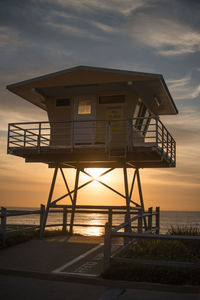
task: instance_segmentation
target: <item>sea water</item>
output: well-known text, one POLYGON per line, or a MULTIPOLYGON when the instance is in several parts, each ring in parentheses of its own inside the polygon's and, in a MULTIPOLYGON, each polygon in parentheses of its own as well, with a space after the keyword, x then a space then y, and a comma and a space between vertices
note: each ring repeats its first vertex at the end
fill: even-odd
MULTIPOLYGON (((194 226, 200 228, 200 211, 195 212, 185 211, 160 211, 160 232, 165 233, 173 226, 194 226)), ((83 214, 76 214, 74 223, 81 224, 87 224, 94 225, 91 227, 74 227, 74 232, 83 235, 96 235, 98 236, 104 234, 104 227, 94 227, 98 224, 104 225, 108 220, 108 216, 103 214, 96 213, 90 214, 87 213, 83 214)), ((39 225, 40 215, 26 215, 24 216, 16 216, 7 218, 7 224, 20 224, 35 225, 39 225)), ((62 220, 63 214, 61 213, 49 213, 47 224, 62 224, 62 220)), ((124 220, 124 216, 120 215, 113 215, 113 225, 117 225, 121 224, 124 220)), ((37 210, 37 208, 18 208, 9 208, 7 209, 22 210, 37 210)), ((58 229, 62 227, 54 226, 56 227, 51 227, 48 229, 58 229)), ((70 214, 68 217, 68 224, 70 221, 70 214)))

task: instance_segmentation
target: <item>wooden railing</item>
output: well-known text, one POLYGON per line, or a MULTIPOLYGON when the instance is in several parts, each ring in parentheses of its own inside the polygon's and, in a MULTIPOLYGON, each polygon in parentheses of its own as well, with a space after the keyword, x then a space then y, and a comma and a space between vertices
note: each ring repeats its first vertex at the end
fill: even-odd
POLYGON ((93 145, 104 148, 105 152, 109 152, 114 145, 115 141, 122 140, 116 138, 119 136, 124 138, 123 145, 127 150, 132 151, 134 147, 149 145, 152 146, 157 147, 163 155, 165 155, 167 159, 175 164, 176 154, 176 145, 175 141, 167 129, 158 117, 139 117, 141 118, 108 120, 82 121, 48 122, 39 122, 11 123, 8 127, 8 153, 12 153, 13 149, 22 149, 29 148, 34 149, 39 152, 43 148, 51 148, 60 147, 72 150, 79 147, 85 140, 88 146, 93 145), (95 133, 92 139, 91 136, 95 133), (81 133, 78 132, 80 128, 81 133), (83 127, 86 130, 82 130, 83 127))
POLYGON ((140 208, 137 215, 133 217, 131 217, 129 221, 121 224, 113 228, 112 222, 108 222, 105 224, 104 247, 104 270, 108 269, 111 264, 111 259, 113 259, 113 256, 111 256, 112 237, 123 237, 124 241, 124 246, 120 248, 116 253, 115 251, 115 256, 126 250, 126 249, 136 242, 132 237, 133 231, 132 233, 132 228, 136 229, 138 235, 143 235, 149 233, 154 233, 159 234, 160 228, 160 209, 158 206, 154 212, 151 206, 146 213, 140 208), (132 226, 132 222, 137 221, 137 227, 132 226), (132 235, 130 240, 129 232, 132 235), (145 223, 148 223, 146 228, 145 223), (124 229, 124 232, 120 231, 124 229))
POLYGON ((1 207, 0 216, 1 222, 0 233, 0 237, 2 241, 2 245, 5 246, 6 244, 6 240, 8 236, 17 234, 23 232, 32 230, 37 229, 39 229, 41 224, 44 212, 44 206, 42 205, 40 210, 24 211, 26 210, 11 210, 4 208, 6 207, 1 207), (7 218, 12 217, 20 216, 24 216, 25 215, 40 215, 40 223, 39 225, 21 224, 10 224, 7 222, 7 218))
MULTIPOLYGON (((2 241, 3 246, 7 245, 6 244, 6 240, 8 236, 18 234, 22 232, 33 230, 37 229, 40 230, 45 210, 45 206, 42 204, 40 210, 13 210, 2 207, 0 213, 1 226, 0 229, 0 237, 2 241), (39 217, 38 221, 38 225, 32 224, 21 224, 23 223, 17 224, 9 223, 8 220, 13 217, 19 216, 24 216, 26 215, 38 215, 39 217)), ((79 214, 100 214, 107 215, 107 220, 112 223, 113 215, 125 215, 127 211, 126 206, 103 206, 81 205, 77 205, 75 211, 76 215, 79 214)), ((52 206, 48 213, 52 214, 59 213, 63 215, 61 223, 46 224, 45 228, 54 227, 61 227, 63 232, 68 232, 68 228, 69 228, 71 224, 69 218, 75 206, 69 205, 57 205, 53 208, 52 206)), ((100 227, 104 228, 105 224, 74 223, 73 226, 78 227, 100 227)), ((137 215, 140 210, 140 208, 135 207, 131 207, 130 210, 132 215, 137 215)), ((138 226, 133 226, 134 229, 138 226)))
POLYGON ((137 219, 138 221, 138 232, 133 232, 129 231, 119 232, 119 229, 125 228, 127 226, 127 222, 113 228, 111 222, 107 222, 105 225, 104 246, 104 272, 111 266, 112 262, 131 264, 149 265, 156 266, 161 266, 174 267, 198 269, 200 268, 200 263, 169 261, 149 260, 143 259, 125 258, 118 256, 123 252, 124 252, 130 247, 137 243, 139 239, 146 240, 144 239, 165 240, 172 240, 191 241, 195 241, 200 242, 200 236, 179 235, 159 234, 158 225, 159 227, 159 208, 157 208, 155 213, 153 213, 151 207, 148 213, 142 212, 137 216, 132 218, 130 222, 137 219), (125 242, 123 246, 116 251, 113 255, 111 254, 112 240, 114 238, 123 238, 125 242), (148 230, 143 233, 141 229, 142 219, 144 216, 148 217, 148 230), (156 215, 156 224, 155 231, 153 231, 152 220, 152 215, 156 215))

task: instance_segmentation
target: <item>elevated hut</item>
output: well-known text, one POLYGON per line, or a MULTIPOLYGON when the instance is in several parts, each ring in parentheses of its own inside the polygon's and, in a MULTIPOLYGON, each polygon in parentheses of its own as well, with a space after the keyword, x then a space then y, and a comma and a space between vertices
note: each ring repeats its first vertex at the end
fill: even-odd
MULTIPOLYGON (((127 208, 132 203, 144 208, 143 198, 139 204, 131 200, 132 192, 128 191, 127 168, 134 168, 139 181, 139 168, 176 167, 176 147, 174 139, 159 118, 160 115, 176 115, 178 112, 162 75, 84 66, 79 66, 73 68, 28 80, 7 86, 8 90, 46 111, 48 116, 48 122, 16 123, 9 124, 8 141, 8 154, 24 157, 26 162, 42 162, 55 169, 45 215, 43 229, 46 223, 49 207, 55 207, 60 199, 52 201, 52 194, 56 179, 58 169, 59 167, 64 177, 63 168, 73 168, 77 170, 74 190, 70 192, 67 184, 68 193, 70 197, 75 211, 80 171, 86 173, 85 168, 109 168, 106 173, 116 168, 123 168, 124 174, 125 196, 127 208)), ((73 215, 72 213, 71 232, 73 225, 73 215)))

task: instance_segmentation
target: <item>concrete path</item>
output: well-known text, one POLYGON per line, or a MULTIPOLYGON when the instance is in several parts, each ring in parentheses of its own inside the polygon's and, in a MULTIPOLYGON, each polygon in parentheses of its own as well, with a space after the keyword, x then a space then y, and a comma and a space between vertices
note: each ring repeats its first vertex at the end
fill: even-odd
POLYGON ((24 243, 11 247, 6 248, 0 251, 0 268, 13 269, 18 270, 39 272, 50 273, 80 256, 99 245, 103 242, 102 238, 94 237, 87 237, 77 236, 69 237, 57 236, 57 237, 45 239, 44 240, 34 239, 24 243))
POLYGON ((16 298, 22 300, 61 300, 59 299, 76 300, 84 299, 91 300, 139 300, 186 300, 200 300, 200 294, 168 292, 156 291, 150 291, 134 289, 126 289, 118 287, 114 288, 110 288, 105 285, 98 285, 86 284, 67 282, 61 282, 29 278, 19 277, 12 276, 0 275, 0 299, 12 300, 16 298))
MULTIPOLYGON (((43 240, 33 240, 15 246, 0 250, 0 299, 12 300, 16 297, 20 300, 52 300, 65 299, 74 300, 78 299, 107 300, 131 300, 129 299, 139 300, 143 299, 154 300, 160 299, 165 300, 200 300, 199 288, 195 287, 189 288, 146 283, 129 282, 104 280, 95 276, 100 273, 102 265, 102 258, 103 248, 101 244, 103 242, 102 238, 96 237, 84 237, 80 236, 66 237, 62 236, 43 240)), ((121 241, 117 241, 117 245, 113 245, 115 249, 121 241)))

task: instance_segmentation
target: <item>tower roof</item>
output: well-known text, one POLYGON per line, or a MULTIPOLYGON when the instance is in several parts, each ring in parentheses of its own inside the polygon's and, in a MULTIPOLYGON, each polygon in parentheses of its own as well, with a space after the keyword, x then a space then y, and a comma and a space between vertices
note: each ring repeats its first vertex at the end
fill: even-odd
POLYGON ((131 83, 132 87, 139 93, 143 94, 145 90, 155 97, 160 100, 160 104, 156 112, 161 115, 173 115, 179 113, 169 91, 162 75, 160 74, 155 74, 115 69, 85 66, 78 66, 76 67, 70 68, 57 72, 38 77, 13 84, 7 86, 7 89, 12 92, 43 109, 46 110, 46 106, 42 91, 45 89, 60 88, 69 89, 67 88, 85 87, 105 84, 114 83, 125 83, 123 82, 131 83))

